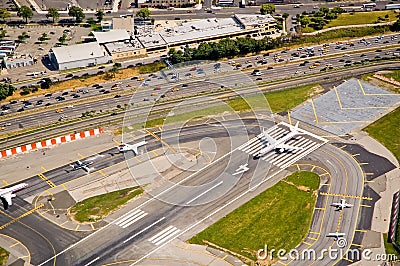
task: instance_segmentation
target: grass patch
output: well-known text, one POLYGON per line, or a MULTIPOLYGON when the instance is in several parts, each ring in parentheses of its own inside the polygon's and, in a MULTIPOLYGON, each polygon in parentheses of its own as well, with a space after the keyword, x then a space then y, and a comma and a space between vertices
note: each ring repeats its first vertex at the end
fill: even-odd
POLYGON ((376 23, 394 21, 397 19, 394 11, 375 11, 373 12, 364 12, 346 13, 340 14, 337 19, 335 19, 329 22, 324 28, 329 28, 339 26, 355 25, 366 24, 372 24, 376 23), (387 19, 385 19, 385 15, 389 15, 387 19))
POLYGON ((0 266, 2 266, 6 265, 7 259, 8 261, 9 255, 10 253, 6 250, 5 249, 0 247, 0 266))
POLYGON ((305 101, 314 95, 322 91, 322 88, 317 84, 312 84, 310 85, 302 86, 294 88, 287 89, 280 91, 272 92, 268 92, 261 94, 250 96, 246 98, 238 98, 228 101, 228 105, 232 107, 236 111, 246 111, 250 110, 250 107, 246 100, 253 106, 253 104, 264 104, 265 107, 265 101, 264 97, 267 99, 270 106, 268 109, 275 113, 289 110, 293 108, 301 103, 305 101), (249 98, 250 100, 246 99, 249 98))
POLYGON ((381 143, 392 152, 398 161, 400 161, 400 126, 399 128, 400 122, 400 108, 398 108, 363 129, 371 136, 377 140, 381 143))
POLYGON ((383 234, 385 250, 386 254, 393 254, 398 258, 400 258, 400 253, 394 248, 393 244, 388 242, 388 234, 386 233, 384 234, 383 234))
POLYGON ((82 201, 75 204, 70 210, 70 212, 74 219, 82 223, 85 222, 95 222, 100 220, 119 209, 123 205, 136 196, 144 192, 142 188, 136 187, 128 188, 108 193, 88 198, 82 201))
POLYGON ((312 191, 318 188, 319 184, 319 176, 314 173, 306 172, 296 172, 262 193, 212 225, 189 240, 192 243, 203 244, 207 241, 254 260, 256 259, 257 250, 264 247, 266 243, 269 249, 279 249, 283 248, 289 250, 297 246, 306 235, 309 228, 316 199, 316 194, 312 191), (301 189, 309 185, 309 191, 301 189))
POLYGON ((138 67, 139 73, 141 74, 145 74, 150 73, 157 72, 161 70, 166 67, 166 65, 165 63, 160 61, 161 62, 157 62, 144 65, 138 67))
POLYGON ((400 70, 394 70, 389 73, 384 74, 385 77, 392 78, 397 81, 400 81, 400 70))

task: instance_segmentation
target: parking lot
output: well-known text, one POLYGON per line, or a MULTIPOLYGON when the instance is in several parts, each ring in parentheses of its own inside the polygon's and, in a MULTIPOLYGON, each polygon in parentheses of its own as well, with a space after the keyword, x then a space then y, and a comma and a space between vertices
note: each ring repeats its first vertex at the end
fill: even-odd
POLYGON ((299 108, 292 113, 292 117, 323 129, 334 134, 339 135, 347 134, 354 129, 377 119, 387 113, 390 107, 400 103, 400 95, 383 89, 358 79, 351 79, 341 84, 318 98, 313 100, 304 106, 299 108))

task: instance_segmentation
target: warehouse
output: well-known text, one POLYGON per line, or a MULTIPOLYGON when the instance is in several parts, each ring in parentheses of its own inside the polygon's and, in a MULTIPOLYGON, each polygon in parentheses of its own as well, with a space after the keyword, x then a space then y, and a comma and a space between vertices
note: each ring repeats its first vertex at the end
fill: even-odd
POLYGON ((78 68, 94 66, 99 64, 103 64, 112 62, 112 58, 96 41, 91 43, 87 43, 61 47, 55 47, 50 50, 49 57, 54 66, 59 70, 62 70, 78 68))

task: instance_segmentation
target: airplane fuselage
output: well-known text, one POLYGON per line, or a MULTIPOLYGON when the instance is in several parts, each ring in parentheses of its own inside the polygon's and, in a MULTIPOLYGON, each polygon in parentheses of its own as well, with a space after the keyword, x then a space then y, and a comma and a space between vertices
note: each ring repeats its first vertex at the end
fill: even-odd
MULTIPOLYGON (((267 153, 275 149, 281 144, 283 144, 294 137, 295 137, 295 135, 299 133, 295 132, 289 132, 288 134, 277 140, 275 144, 273 144, 273 145, 269 143, 265 148, 261 149, 259 153, 258 154, 259 157, 262 156, 267 153)), ((281 149, 280 152, 282 152, 285 150, 281 149)))

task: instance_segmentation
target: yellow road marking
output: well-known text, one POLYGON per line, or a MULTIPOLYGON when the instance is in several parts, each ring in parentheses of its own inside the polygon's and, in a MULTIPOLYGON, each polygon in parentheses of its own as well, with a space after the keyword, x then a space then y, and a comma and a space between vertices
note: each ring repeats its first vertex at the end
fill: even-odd
POLYGON ((361 155, 357 153, 358 154, 352 154, 353 157, 361 155))
POLYGON ((313 172, 316 166, 314 165, 311 170, 311 172, 313 172))
POLYGON ((342 149, 348 146, 346 145, 344 145, 339 148, 342 149))
POLYGON ((375 180, 370 180, 364 179, 364 182, 367 183, 373 183, 374 181, 375 180))
POLYGON ((6 180, 2 180, 2 181, 7 187, 9 184, 6 180))
POLYGON ((365 207, 371 208, 371 206, 370 205, 360 204, 360 206, 365 207))
POLYGON ((315 234, 320 235, 320 232, 310 232, 310 234, 315 234))
POLYGON ((313 209, 317 210, 326 210, 326 208, 322 208, 317 207, 313 209))
POLYGON ((397 96, 398 94, 389 93, 385 94, 387 93, 379 94, 371 94, 365 93, 364 89, 360 81, 360 80, 357 79, 359 86, 362 92, 365 96, 389 96, 393 95, 391 96, 395 95, 397 96))
POLYGON ((51 188, 57 187, 56 186, 53 182, 49 180, 41 173, 37 175, 37 176, 47 183, 51 188))
POLYGON ((117 145, 118 146, 122 144, 118 141, 114 139, 113 140, 117 145))
POLYGON ((0 225, 0 230, 1 230, 5 228, 13 223, 14 223, 26 216, 33 213, 34 212, 43 207, 44 207, 44 204, 43 203, 38 206, 22 214, 16 218, 15 218, 12 220, 1 226, 0 225))
POLYGON ((139 162, 143 162, 138 158, 140 157, 133 157, 139 162))
POLYGON ((359 232, 363 232, 364 233, 368 231, 366 230, 361 230, 357 229, 354 231, 359 232))
POLYGON ((47 172, 47 169, 45 167, 41 166, 41 169, 46 172, 47 172))
POLYGON ((135 135, 131 133, 130 134, 131 138, 134 140, 136 140, 137 139, 135 135))
POLYGON ((65 189, 63 190, 67 190, 67 189, 65 184, 60 185, 65 189))
POLYGON ((86 157, 81 154, 82 153, 77 153, 77 154, 80 158, 81 159, 85 158, 86 157))
POLYGON ((154 150, 150 151, 156 156, 158 156, 158 153, 154 150))
POLYGON ((300 167, 297 163, 296 166, 297 167, 298 171, 300 171, 300 167))
POLYGON ((333 88, 336 94, 336 95, 340 109, 343 109, 343 107, 340 100, 336 86, 333 87, 333 88))
POLYGON ((316 238, 308 237, 309 239, 317 241, 315 240, 319 240, 316 238))
POLYGON ((62 222, 64 223, 59 224, 59 226, 63 226, 64 224, 68 223, 68 219, 67 221, 62 222))
POLYGON ((145 129, 146 132, 162 143, 168 147, 171 151, 175 153, 176 151, 175 149, 166 142, 159 137, 154 133, 151 131, 147 129, 145 129))
POLYGON ((364 174, 368 175, 374 175, 374 173, 368 172, 364 174))
POLYGON ((106 177, 106 174, 101 170, 96 171, 99 173, 104 177, 106 177))
POLYGON ((93 231, 94 230, 95 230, 93 223, 90 223, 90 225, 93 231))
POLYGON ((315 107, 313 99, 311 99, 311 103, 314 114, 315 120, 316 120, 316 124, 319 124, 318 116, 317 116, 315 107))
POLYGON ((289 124, 292 125, 290 113, 290 111, 288 111, 288 116, 289 124))
POLYGON ((225 260, 228 256, 229 255, 225 255, 222 259, 223 260, 225 260))
POLYGON ((160 133, 161 131, 162 133, 162 127, 160 125, 158 128, 160 133))
POLYGON ((304 241, 302 242, 307 245, 312 246, 313 244, 308 243, 304 241))
POLYGON ((363 247, 363 245, 352 243, 351 245, 359 247, 363 247))
POLYGON ((76 232, 79 228, 80 226, 78 223, 75 229, 76 232))
POLYGON ((350 262, 353 262, 353 260, 349 259, 345 256, 341 258, 350 262))
POLYGON ((372 200, 372 198, 368 197, 359 196, 353 195, 340 194, 334 193, 330 193, 320 192, 321 195, 328 196, 332 196, 348 198, 355 198, 359 199, 372 200))

